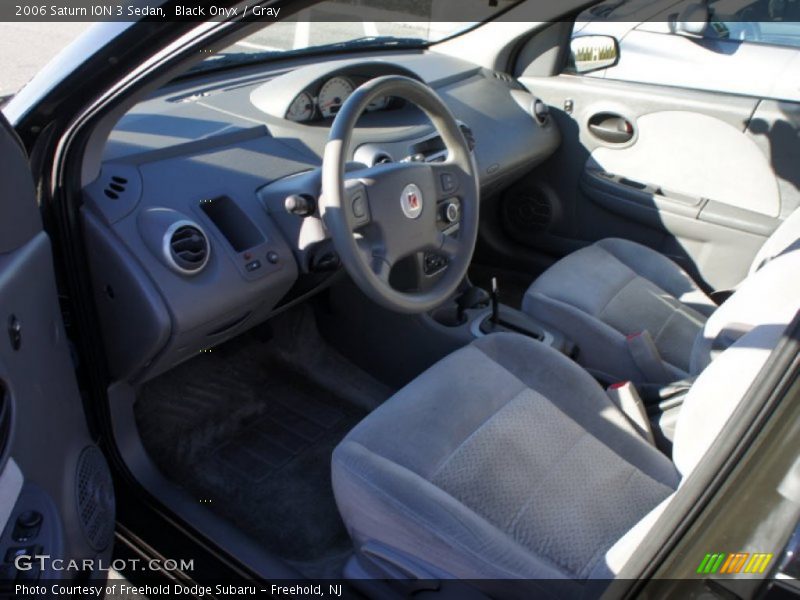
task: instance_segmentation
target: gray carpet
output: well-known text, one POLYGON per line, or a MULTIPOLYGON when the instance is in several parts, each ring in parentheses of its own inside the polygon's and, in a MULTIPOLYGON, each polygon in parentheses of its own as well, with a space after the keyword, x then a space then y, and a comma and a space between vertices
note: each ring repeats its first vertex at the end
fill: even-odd
POLYGON ((330 484, 330 454, 337 443, 366 413, 386 399, 392 392, 330 349, 318 335, 310 311, 300 310, 280 317, 272 323, 272 338, 266 342, 264 329, 201 355, 142 387, 136 403, 136 419, 145 448, 164 474, 265 547, 311 577, 336 577, 351 545, 335 505, 330 484))

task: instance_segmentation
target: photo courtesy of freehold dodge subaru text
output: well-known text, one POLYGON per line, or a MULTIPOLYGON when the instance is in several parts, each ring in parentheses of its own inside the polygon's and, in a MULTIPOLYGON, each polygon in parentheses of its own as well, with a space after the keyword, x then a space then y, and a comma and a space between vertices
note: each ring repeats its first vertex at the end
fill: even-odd
POLYGON ((442 600, 554 598, 780 600, 800 593, 800 0, 16 0, 0 4, 0 597, 144 599, 315 598, 442 600))

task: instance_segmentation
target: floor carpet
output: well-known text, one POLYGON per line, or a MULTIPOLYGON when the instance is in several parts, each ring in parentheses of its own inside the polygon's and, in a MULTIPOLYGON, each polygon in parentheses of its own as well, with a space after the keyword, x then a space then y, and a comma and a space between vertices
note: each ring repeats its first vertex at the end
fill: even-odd
POLYGON ((336 508, 330 482, 330 458, 333 448, 356 423, 391 394, 390 390, 331 350, 318 335, 310 311, 299 311, 279 318, 267 331, 261 330, 199 356, 142 387, 136 405, 137 424, 146 450, 165 475, 248 535, 310 577, 336 577, 350 549, 350 542, 336 508))

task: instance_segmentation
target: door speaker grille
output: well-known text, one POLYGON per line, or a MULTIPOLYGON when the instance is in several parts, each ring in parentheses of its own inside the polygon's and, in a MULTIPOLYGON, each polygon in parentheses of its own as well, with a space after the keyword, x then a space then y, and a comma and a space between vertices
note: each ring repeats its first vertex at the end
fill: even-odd
POLYGON ((80 522, 87 540, 94 550, 101 551, 108 547, 111 541, 115 524, 115 505, 113 485, 108 465, 102 452, 95 446, 87 446, 80 454, 76 471, 76 488, 77 504, 80 522))
POLYGON ((6 387, 4 382, 0 379, 0 469, 4 466, 10 449, 13 420, 12 411, 12 402, 11 395, 6 387))

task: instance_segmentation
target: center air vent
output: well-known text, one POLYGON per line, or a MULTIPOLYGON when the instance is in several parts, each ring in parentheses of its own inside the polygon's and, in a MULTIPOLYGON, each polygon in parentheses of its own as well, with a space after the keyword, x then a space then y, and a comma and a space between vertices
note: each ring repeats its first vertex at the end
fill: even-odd
POLYGON ((171 267, 180 273, 193 275, 201 271, 209 260, 210 251, 208 239, 205 233, 197 224, 190 221, 178 221, 169 227, 164 236, 164 255, 171 267))

